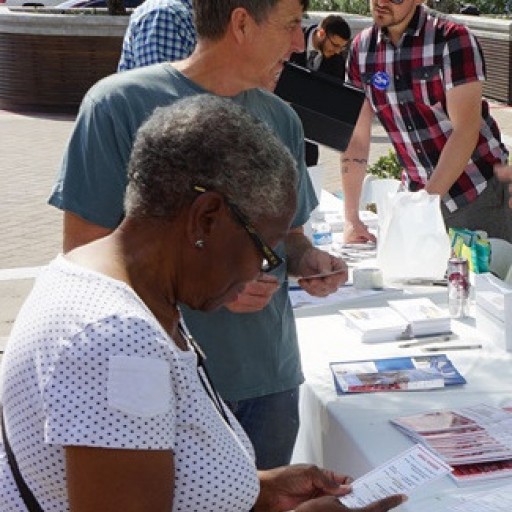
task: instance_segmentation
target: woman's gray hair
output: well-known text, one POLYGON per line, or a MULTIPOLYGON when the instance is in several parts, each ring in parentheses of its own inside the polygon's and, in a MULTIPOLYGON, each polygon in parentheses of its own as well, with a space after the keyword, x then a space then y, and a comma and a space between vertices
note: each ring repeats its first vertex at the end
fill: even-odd
POLYGON ((220 192, 234 203, 253 221, 263 217, 278 217, 295 206, 297 182, 296 164, 290 153, 272 133, 269 128, 231 100, 207 94, 201 94, 180 100, 170 106, 157 108, 153 114, 141 127, 137 133, 128 167, 128 184, 125 199, 125 212, 128 217, 155 217, 172 219, 183 207, 192 202, 197 195, 194 186, 198 185, 212 191, 220 192))
MULTIPOLYGON (((218 39, 224 35, 231 17, 233 10, 240 7, 245 8, 258 24, 266 20, 270 12, 281 0, 193 0, 194 22, 198 37, 213 40, 218 39)), ((305 12, 309 4, 309 0, 299 0, 305 12)))

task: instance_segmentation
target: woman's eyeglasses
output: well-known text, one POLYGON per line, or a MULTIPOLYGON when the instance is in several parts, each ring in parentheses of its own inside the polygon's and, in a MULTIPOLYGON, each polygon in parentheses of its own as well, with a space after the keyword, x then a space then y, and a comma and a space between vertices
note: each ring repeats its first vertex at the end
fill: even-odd
MULTIPOLYGON (((277 268, 283 263, 283 259, 269 246, 264 242, 262 238, 247 218, 234 203, 225 197, 224 198, 226 203, 236 221, 244 228, 251 238, 256 247, 263 257, 261 271, 267 273, 277 268)), ((206 188, 198 185, 194 185, 194 191, 201 193, 207 192, 206 188)))

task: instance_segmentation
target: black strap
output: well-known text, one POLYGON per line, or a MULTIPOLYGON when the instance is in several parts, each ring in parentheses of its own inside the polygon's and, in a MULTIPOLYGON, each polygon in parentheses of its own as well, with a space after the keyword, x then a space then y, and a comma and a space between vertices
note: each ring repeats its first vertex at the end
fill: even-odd
POLYGON ((3 412, 3 409, 0 405, 1 422, 3 442, 9 465, 22 498, 29 512, 43 512, 43 510, 37 501, 29 487, 27 485, 21 474, 7 437, 3 412))
POLYGON ((206 356, 201 348, 193 337, 188 331, 181 320, 178 326, 180 333, 189 343, 192 347, 197 357, 198 376, 205 391, 215 407, 221 415, 228 426, 232 429, 232 426, 227 415, 223 401, 212 382, 206 367, 204 363, 206 359, 206 356))

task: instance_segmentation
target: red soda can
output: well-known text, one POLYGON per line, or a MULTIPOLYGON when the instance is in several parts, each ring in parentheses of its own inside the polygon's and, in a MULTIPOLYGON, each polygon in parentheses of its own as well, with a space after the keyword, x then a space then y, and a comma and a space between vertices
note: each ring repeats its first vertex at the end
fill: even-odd
POLYGON ((468 262, 466 258, 452 257, 448 261, 447 277, 448 279, 448 303, 449 313, 452 318, 461 318, 468 315, 469 307, 470 285, 469 277, 468 262))

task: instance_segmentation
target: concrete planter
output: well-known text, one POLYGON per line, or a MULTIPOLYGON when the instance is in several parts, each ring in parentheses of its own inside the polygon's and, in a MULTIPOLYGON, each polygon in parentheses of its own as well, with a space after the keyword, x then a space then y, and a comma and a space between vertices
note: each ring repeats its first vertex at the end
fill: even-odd
POLYGON ((85 92, 96 82, 103 77, 115 72, 121 51, 122 41, 128 22, 128 16, 107 16, 104 11, 98 15, 85 14, 84 10, 78 10, 73 13, 48 13, 49 9, 42 9, 38 12, 0 7, 0 108, 11 108, 65 112, 76 111, 85 92))
POLYGON ((468 26, 478 39, 483 51, 485 58, 487 74, 487 79, 484 85, 484 96, 512 105, 512 20, 496 19, 481 17, 458 15, 452 15, 453 20, 468 26))
MULTIPOLYGON (((449 15, 453 20, 469 27, 477 37, 483 51, 486 63, 487 77, 483 90, 486 97, 512 105, 512 20, 488 18, 483 16, 449 15)), ((354 35, 372 24, 372 19, 364 16, 339 13, 348 21, 354 35)), ((330 13, 324 12, 310 12, 311 22, 317 22, 330 13)))

